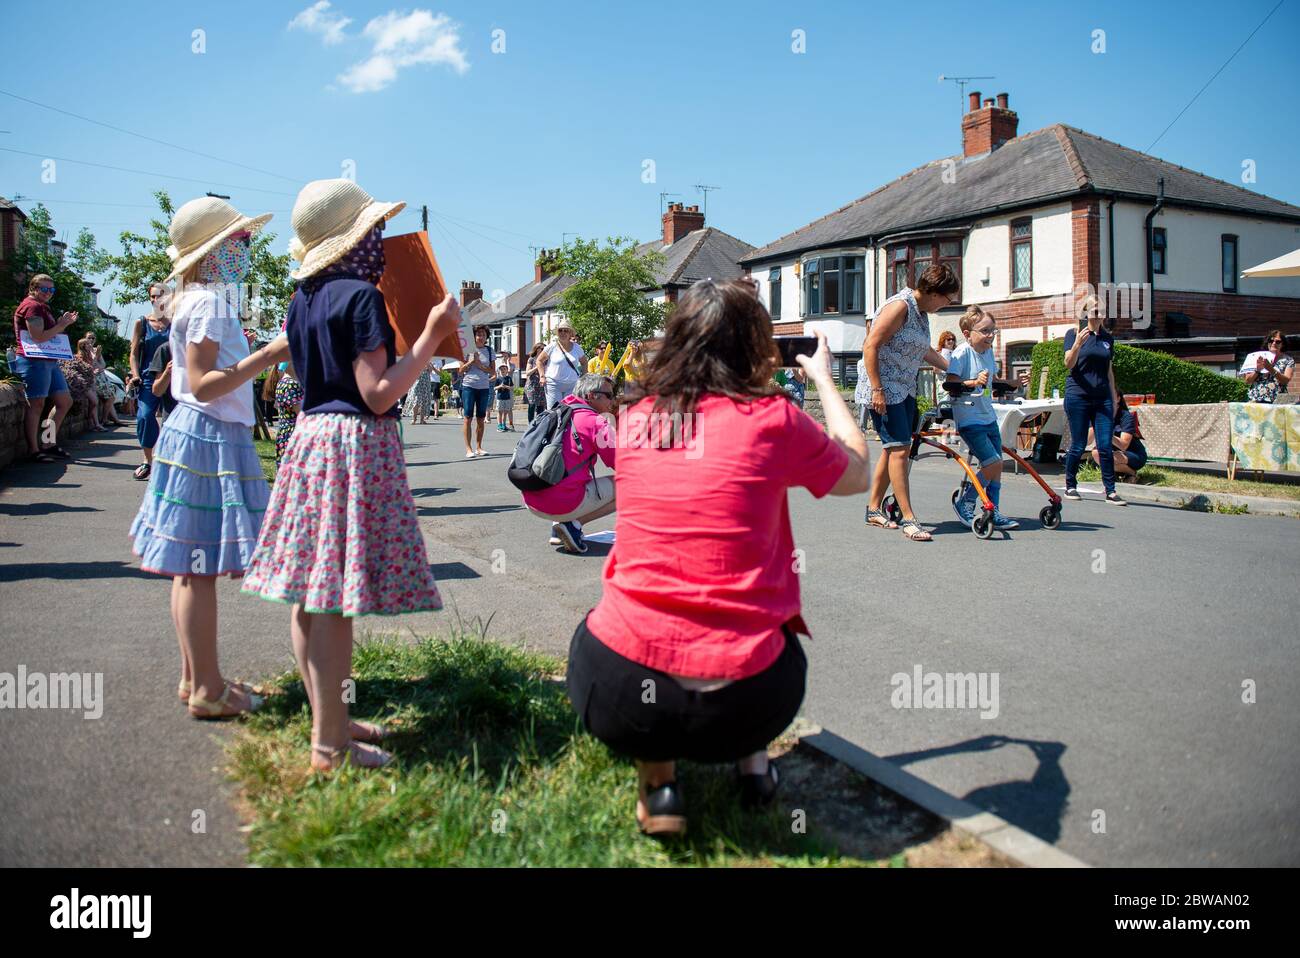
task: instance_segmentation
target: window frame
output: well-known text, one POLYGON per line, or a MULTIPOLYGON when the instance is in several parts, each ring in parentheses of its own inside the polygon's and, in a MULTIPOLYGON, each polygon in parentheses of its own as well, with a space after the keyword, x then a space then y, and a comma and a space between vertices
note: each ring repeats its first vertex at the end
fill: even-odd
POLYGON ((801 317, 816 317, 837 318, 855 315, 865 315, 865 281, 867 261, 866 253, 828 250, 800 262, 800 277, 801 317), (832 280, 836 291, 836 312, 826 312, 826 296, 828 285, 832 280), (854 282, 859 306, 851 310, 845 308, 848 285, 854 282), (813 276, 820 277, 814 292, 812 280, 813 276), (816 309, 813 308, 813 293, 816 292, 816 309), (827 262, 835 262, 835 266, 827 268, 827 262))
POLYGON ((1033 216, 1026 216, 1013 219, 1008 223, 1009 233, 1009 293, 1033 292, 1033 216), (1028 272, 1028 284, 1024 286, 1016 286, 1016 246, 1028 246, 1029 265, 1028 272), (1029 228, 1028 236, 1016 237, 1016 228, 1027 224, 1029 228))
POLYGON ((1223 292, 1239 293, 1239 279, 1238 275, 1240 259, 1239 234, 1221 234, 1220 242, 1221 260, 1221 281, 1225 274, 1224 266, 1226 266, 1225 257, 1226 246, 1230 240, 1232 247, 1233 261, 1231 270, 1232 286, 1223 285, 1223 292))
POLYGON ((1151 253, 1153 274, 1167 274, 1168 245, 1167 236, 1167 228, 1159 227, 1152 227, 1152 246, 1151 253), (1159 252, 1159 266, 1156 265, 1156 257, 1159 252))
MULTIPOLYGON (((923 257, 921 261, 931 264, 935 262, 951 266, 964 292, 963 264, 964 258, 964 237, 960 234, 937 233, 931 236, 913 238, 906 241, 886 246, 886 273, 885 278, 886 296, 896 295, 899 291, 895 277, 896 267, 905 263, 906 286, 914 289, 917 277, 915 247, 930 245, 930 257, 923 257), (957 243, 959 254, 945 256, 942 251, 943 243, 957 243), (905 257, 896 256, 899 250, 905 250, 905 257)), ((954 306, 962 304, 960 299, 954 306)))
POLYGON ((769 313, 773 320, 777 320, 781 317, 782 267, 777 266, 770 269, 769 274, 769 313))

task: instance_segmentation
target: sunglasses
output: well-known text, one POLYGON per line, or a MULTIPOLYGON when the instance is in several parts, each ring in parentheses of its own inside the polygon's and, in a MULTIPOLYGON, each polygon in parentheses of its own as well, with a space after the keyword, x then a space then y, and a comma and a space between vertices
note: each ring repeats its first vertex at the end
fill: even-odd
POLYGON ((55 292, 55 287, 51 286, 42 286, 37 288, 38 293, 39 292, 51 294, 55 292))
POLYGON ((608 391, 594 391, 589 395, 598 396, 602 396, 612 400, 613 396, 613 393, 608 391))
POLYGON ((1273 339, 1269 340, 1270 344, 1280 344, 1278 345, 1284 344, 1284 340, 1280 339, 1273 339))

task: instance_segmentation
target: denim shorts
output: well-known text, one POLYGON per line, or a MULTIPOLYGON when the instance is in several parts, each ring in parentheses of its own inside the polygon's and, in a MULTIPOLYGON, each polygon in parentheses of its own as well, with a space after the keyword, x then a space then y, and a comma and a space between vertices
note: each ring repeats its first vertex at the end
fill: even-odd
POLYGON ((14 372, 21 376, 25 384, 27 399, 44 398, 52 394, 70 391, 58 361, 50 359, 31 359, 17 354, 12 367, 14 372))
POLYGON ((958 427, 958 433, 982 468, 1002 460, 1003 456, 1000 430, 996 422, 975 424, 958 427))
POLYGON ((475 418, 482 419, 486 417, 489 407, 491 391, 490 387, 475 388, 462 386, 462 403, 465 418, 475 418))
POLYGON ((918 421, 917 404, 915 396, 907 396, 903 401, 895 404, 887 404, 883 416, 872 409, 871 420, 874 428, 880 437, 884 448, 910 446, 918 421))

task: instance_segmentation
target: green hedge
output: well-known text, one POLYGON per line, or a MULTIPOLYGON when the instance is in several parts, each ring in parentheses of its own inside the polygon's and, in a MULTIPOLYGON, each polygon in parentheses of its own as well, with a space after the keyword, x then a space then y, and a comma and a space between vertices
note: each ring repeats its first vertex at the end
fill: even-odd
MULTIPOLYGON (((1247 399, 1247 387, 1244 381, 1221 375, 1196 365, 1156 351, 1116 344, 1114 366, 1116 383, 1121 394, 1155 394, 1158 403, 1177 404, 1241 402, 1247 399)), ((1053 389, 1059 389, 1064 396, 1067 374, 1064 359, 1063 340, 1052 340, 1035 345, 1032 351, 1032 365, 1029 393, 1032 398, 1037 398, 1042 369, 1046 366, 1048 373, 1045 395, 1050 396, 1053 389)))

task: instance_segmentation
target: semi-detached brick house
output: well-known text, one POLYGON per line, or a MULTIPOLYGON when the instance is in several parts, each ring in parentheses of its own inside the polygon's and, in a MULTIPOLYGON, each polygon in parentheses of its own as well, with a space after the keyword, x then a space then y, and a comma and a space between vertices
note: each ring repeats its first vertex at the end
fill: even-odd
POLYGON ((1154 293, 1150 327, 1121 316, 1114 325, 1117 337, 1228 372, 1273 327, 1300 334, 1300 280, 1241 278, 1241 270, 1300 247, 1300 208, 1218 180, 1059 123, 1017 137, 1018 118, 1003 95, 981 102, 974 92, 962 121, 963 154, 929 162, 855 201, 743 257, 740 262, 757 280, 780 335, 823 330, 840 359, 841 381, 854 381, 868 319, 883 301, 934 261, 950 264, 962 280, 961 304, 931 317, 932 335, 955 328, 965 305, 980 304, 998 319, 997 356, 1013 370, 1027 366, 1033 343, 1060 337, 1073 325, 1069 308, 1077 286, 1147 282, 1149 250, 1154 293), (1164 202, 1147 226, 1163 179, 1164 202))
MULTIPOLYGON (((740 277, 745 272, 737 262, 755 247, 714 227, 706 227, 704 215, 695 207, 672 202, 661 217, 662 233, 657 239, 638 245, 638 253, 656 251, 663 256, 663 263, 655 277, 655 285, 642 290, 644 297, 659 302, 674 303, 680 292, 700 279, 726 280, 740 277)), ((490 340, 498 352, 510 353, 521 368, 534 343, 548 340, 562 315, 560 297, 574 282, 571 278, 549 273, 544 266, 548 251, 544 250, 536 263, 534 280, 491 305, 480 299, 470 316, 471 325, 486 325, 489 329, 490 340)), ((462 310, 465 306, 465 292, 462 288, 462 310)))

